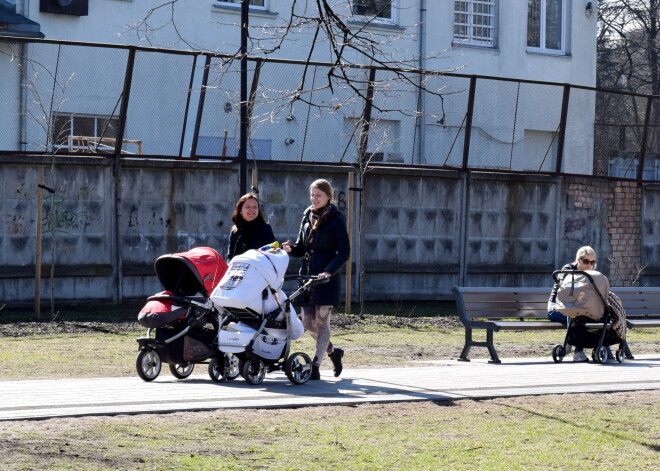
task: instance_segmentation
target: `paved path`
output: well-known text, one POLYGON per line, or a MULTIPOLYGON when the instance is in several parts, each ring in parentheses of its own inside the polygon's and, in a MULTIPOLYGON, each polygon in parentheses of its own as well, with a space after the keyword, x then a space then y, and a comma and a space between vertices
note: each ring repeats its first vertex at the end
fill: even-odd
POLYGON ((197 367, 201 371, 185 380, 175 380, 165 368, 155 382, 147 383, 136 377, 50 380, 0 381, 0 421, 9 420, 75 416, 129 414, 218 409, 227 408, 286 407, 374 402, 441 400, 565 393, 618 391, 660 389, 660 355, 639 355, 637 359, 603 365, 565 362, 555 365, 551 359, 506 359, 499 365, 489 364, 484 360, 474 360, 469 363, 454 361, 427 362, 398 368, 345 370, 341 378, 334 378, 330 370, 322 371, 322 381, 313 381, 301 386, 292 385, 282 373, 270 373, 262 384, 253 387, 241 379, 223 383, 212 382, 201 365, 197 367))

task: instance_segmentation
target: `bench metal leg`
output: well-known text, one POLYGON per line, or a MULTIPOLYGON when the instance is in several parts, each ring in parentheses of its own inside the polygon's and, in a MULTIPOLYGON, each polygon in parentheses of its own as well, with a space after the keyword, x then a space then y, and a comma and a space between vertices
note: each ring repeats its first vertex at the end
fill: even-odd
POLYGON ((493 330, 489 329, 486 329, 486 342, 473 341, 472 336, 472 329, 465 327, 465 343, 458 361, 470 361, 467 357, 472 346, 486 347, 488 349, 491 359, 488 363, 494 363, 498 364, 501 363, 493 343, 493 330))
POLYGON ((487 330, 487 345, 486 345, 489 351, 491 358, 490 363, 497 363, 497 364, 501 363, 494 346, 493 339, 493 330, 488 329, 490 330, 487 330))
POLYGON ((458 361, 470 362, 468 356, 469 352, 472 345, 472 329, 465 327, 465 343, 462 351, 459 357, 458 361))

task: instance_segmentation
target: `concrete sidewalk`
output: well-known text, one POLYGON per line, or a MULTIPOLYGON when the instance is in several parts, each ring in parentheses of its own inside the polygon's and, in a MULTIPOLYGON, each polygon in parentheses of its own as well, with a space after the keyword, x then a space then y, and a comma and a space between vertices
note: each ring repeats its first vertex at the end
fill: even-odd
POLYGON ((640 355, 635 359, 619 364, 615 362, 604 365, 566 362, 557 365, 548 358, 502 360, 502 364, 490 364, 485 360, 474 360, 468 363, 445 360, 421 363, 397 368, 373 369, 346 369, 340 378, 334 378, 330 370, 322 371, 322 381, 311 381, 304 385, 292 385, 282 373, 269 373, 262 384, 253 387, 242 379, 214 384, 199 364, 197 373, 184 380, 175 380, 165 368, 155 381, 147 383, 136 377, 50 380, 0 381, 0 421, 57 417, 150 413, 235 408, 252 408, 291 407, 373 402, 440 400, 504 397, 508 396, 660 389, 660 355, 640 355))

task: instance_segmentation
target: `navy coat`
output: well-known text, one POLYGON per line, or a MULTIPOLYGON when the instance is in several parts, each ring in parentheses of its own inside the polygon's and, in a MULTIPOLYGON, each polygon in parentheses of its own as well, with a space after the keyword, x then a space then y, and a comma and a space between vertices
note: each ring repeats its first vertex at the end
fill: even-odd
POLYGON ((253 249, 258 249, 265 245, 270 244, 276 240, 271 227, 267 222, 254 220, 255 221, 245 222, 239 226, 235 232, 232 231, 230 234, 228 251, 225 258, 227 262, 236 255, 242 254, 248 250, 253 249))
POLYGON ((330 305, 335 306, 339 305, 341 276, 339 272, 350 257, 350 244, 344 215, 334 206, 332 211, 328 218, 321 223, 313 238, 312 246, 308 251, 307 246, 313 222, 310 207, 306 210, 303 216, 298 236, 295 244, 291 245, 291 255, 298 257, 309 257, 309 268, 304 258, 300 274, 305 275, 317 275, 323 272, 332 274, 330 282, 318 285, 312 288, 309 299, 303 299, 303 305, 330 305))

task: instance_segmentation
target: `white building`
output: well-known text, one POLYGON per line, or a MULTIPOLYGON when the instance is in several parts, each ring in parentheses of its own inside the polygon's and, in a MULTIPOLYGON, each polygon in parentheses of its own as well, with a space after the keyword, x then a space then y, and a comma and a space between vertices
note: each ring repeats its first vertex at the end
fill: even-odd
MULTIPOLYGON (((595 86, 597 1, 568 0, 332 0, 332 4, 352 31, 361 31, 382 42, 384 51, 407 66, 472 75, 595 86)), ((240 1, 197 0, 0 0, 0 11, 31 23, 33 37, 41 33, 48 39, 208 51, 235 54, 240 42, 240 1)), ((323 106, 309 106, 299 101, 291 105, 286 92, 298 86, 304 65, 265 65, 261 73, 252 129, 252 154, 259 158, 324 161, 356 159, 355 124, 365 106, 349 89, 338 87, 331 91, 319 89, 326 79, 327 67, 309 68, 306 85, 315 91, 304 97, 323 106)), ((529 83, 505 82, 479 78, 476 87, 469 165, 527 170, 553 170, 564 88, 529 83)), ((460 167, 470 77, 438 76, 427 79, 426 88, 438 94, 427 93, 420 99, 414 85, 393 81, 382 84, 376 95, 369 149, 387 160, 460 167)), ((137 51, 125 137, 141 142, 144 154, 190 155, 199 94, 195 93, 186 107, 191 69, 195 71, 192 89, 200 90, 204 59, 137 51), (182 123, 187 115, 187 128, 182 138, 182 123)), ((127 51, 120 49, 89 50, 82 47, 28 46, 26 55, 58 76, 67 85, 56 102, 60 122, 70 126, 67 135, 96 135, 109 123, 105 136, 111 136, 116 125, 117 103, 123 87, 127 51)), ((237 63, 225 67, 215 59, 211 69, 196 155, 219 155, 223 143, 229 156, 236 151, 239 105, 237 63)), ((15 132, 0 130, 0 150, 35 150, 44 139, 37 124, 21 120, 20 104, 29 109, 31 100, 20 96, 28 80, 35 87, 46 86, 47 75, 34 70, 21 76, 11 58, 16 46, 0 42, 0 74, 9 78, 0 84, 4 102, 0 106, 15 132)), ((595 93, 572 88, 565 141, 563 171, 591 173, 595 93)), ((250 15, 251 37, 268 38, 258 46, 271 47, 282 35, 273 28, 286 24, 294 0, 251 0, 250 15)), ((294 28, 271 57, 303 61, 309 56, 312 30, 294 28)), ((323 62, 332 60, 324 36, 309 58, 323 62)), ((296 14, 314 16, 317 2, 297 0, 296 14)), ((0 36, 20 35, 20 30, 13 26, 0 15, 0 36)), ((368 64, 367 58, 351 52, 345 57, 356 64, 368 64)), ((356 80, 366 80, 366 71, 355 71, 356 80)), ((251 55, 258 56, 264 50, 251 48, 251 55)), ((379 70, 377 81, 389 74, 379 70)))

